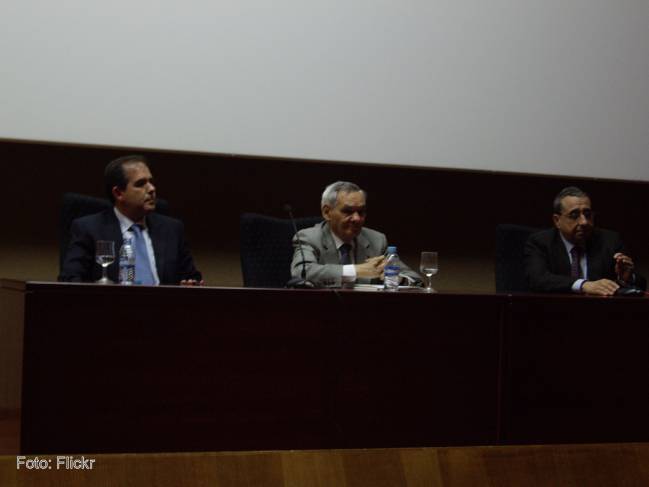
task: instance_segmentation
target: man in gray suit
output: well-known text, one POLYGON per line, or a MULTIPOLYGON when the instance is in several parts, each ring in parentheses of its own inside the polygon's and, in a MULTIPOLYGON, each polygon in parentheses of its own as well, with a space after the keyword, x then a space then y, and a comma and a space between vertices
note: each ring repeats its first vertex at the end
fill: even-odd
MULTIPOLYGON (((306 279, 312 282, 318 287, 340 287, 357 283, 380 283, 382 278, 387 241, 385 234, 363 227, 366 216, 366 193, 354 183, 339 181, 328 186, 323 193, 321 203, 321 210, 324 221, 310 228, 300 230, 293 238, 294 252, 291 268, 292 277, 300 277, 304 266, 306 266, 306 279)), ((401 262, 401 277, 407 283, 418 285, 422 282, 421 277, 401 262)))

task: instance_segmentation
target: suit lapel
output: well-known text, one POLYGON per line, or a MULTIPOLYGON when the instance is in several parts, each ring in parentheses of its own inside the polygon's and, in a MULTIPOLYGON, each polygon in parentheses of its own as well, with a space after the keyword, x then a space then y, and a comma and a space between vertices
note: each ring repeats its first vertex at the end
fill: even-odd
POLYGON ((155 214, 152 213, 146 217, 148 231, 153 247, 157 272, 160 282, 163 282, 163 276, 165 259, 164 259, 166 244, 165 240, 161 234, 160 236, 161 230, 156 221, 155 214))
POLYGON ((601 266, 603 261, 598 257, 601 252, 601 242, 594 233, 586 247, 588 279, 593 280, 598 280, 606 276, 606 274, 601 266))
POLYGON ((119 222, 113 210, 111 209, 107 216, 107 225, 108 239, 114 241, 116 247, 115 252, 118 253, 123 243, 123 239, 121 230, 119 222))
MULTIPOLYGON (((330 228, 327 222, 323 225, 322 238, 322 248, 324 249, 323 258, 325 264, 340 264, 340 256, 337 248, 330 228)), ((354 253, 354 260, 356 264, 363 263, 370 257, 370 242, 362 232, 355 238, 354 253)))
POLYGON ((328 223, 324 223, 322 231, 322 247, 324 251, 322 256, 325 264, 340 264, 340 257, 333 238, 331 230, 328 223))
POLYGON ((356 237, 355 254, 355 261, 357 264, 365 262, 371 256, 369 255, 370 243, 369 241, 362 232, 356 237))
POLYGON ((555 270, 555 274, 571 276, 571 269, 570 260, 564 243, 560 235, 559 231, 555 228, 552 250, 554 254, 552 261, 556 262, 557 268, 555 270))

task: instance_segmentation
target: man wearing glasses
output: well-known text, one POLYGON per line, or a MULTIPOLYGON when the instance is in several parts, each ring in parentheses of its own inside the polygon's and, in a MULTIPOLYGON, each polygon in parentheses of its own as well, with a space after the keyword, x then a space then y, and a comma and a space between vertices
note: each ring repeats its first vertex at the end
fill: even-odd
POLYGON ((594 214, 589 196, 577 187, 566 187, 555 197, 553 220, 555 228, 538 232, 530 236, 526 243, 524 252, 526 276, 530 290, 540 292, 570 292, 604 296, 614 295, 618 288, 631 286, 645 290, 646 280, 634 272, 634 261, 627 255, 619 235, 614 232, 594 227, 594 214))

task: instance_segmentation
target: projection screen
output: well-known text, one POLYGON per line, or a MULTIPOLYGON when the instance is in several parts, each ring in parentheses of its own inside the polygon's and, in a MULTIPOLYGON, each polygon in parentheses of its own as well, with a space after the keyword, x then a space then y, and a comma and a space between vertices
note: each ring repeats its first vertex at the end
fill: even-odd
POLYGON ((110 0, 3 0, 0 6, 0 139, 26 140, 234 154, 580 176, 649 181, 649 2, 642 0, 344 0, 110 0))

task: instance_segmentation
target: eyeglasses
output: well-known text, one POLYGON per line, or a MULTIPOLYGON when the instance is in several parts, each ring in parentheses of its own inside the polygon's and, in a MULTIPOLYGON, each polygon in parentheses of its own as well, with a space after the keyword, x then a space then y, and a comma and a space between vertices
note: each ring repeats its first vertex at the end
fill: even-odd
POLYGON ((358 213, 359 217, 361 217, 361 218, 366 216, 366 208, 364 207, 342 207, 341 212, 347 217, 351 216, 355 213, 358 213))
POLYGON ((580 210, 576 209, 568 213, 560 215, 576 222, 582 215, 586 220, 591 221, 594 217, 595 213, 589 209, 580 210))

